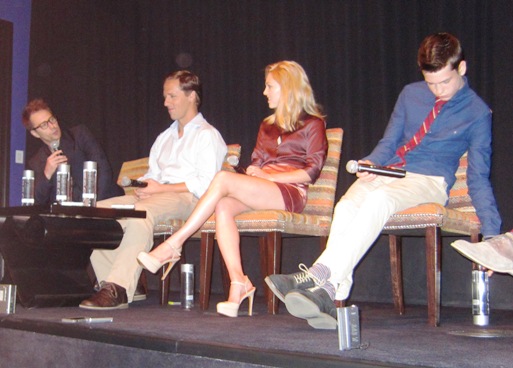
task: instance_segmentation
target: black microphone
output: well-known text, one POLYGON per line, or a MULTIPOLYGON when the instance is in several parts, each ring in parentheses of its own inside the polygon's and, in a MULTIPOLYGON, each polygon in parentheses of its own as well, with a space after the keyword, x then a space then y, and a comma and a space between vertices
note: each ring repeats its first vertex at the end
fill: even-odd
POLYGON ((121 186, 124 187, 133 187, 142 188, 147 187, 148 184, 149 183, 131 179, 125 176, 121 179, 121 186))
MULTIPOLYGON (((60 150, 60 140, 55 140, 50 143, 52 152, 56 152, 56 151, 60 150)), ((62 155, 62 154, 63 153, 59 154, 62 155)))
POLYGON ((354 160, 349 160, 346 165, 346 169, 349 173, 354 174, 357 172, 367 172, 385 176, 393 177, 398 178, 404 178, 406 174, 406 170, 387 167, 366 164, 360 163, 354 160))
POLYGON ((239 158, 235 155, 229 155, 226 160, 233 168, 236 172, 242 174, 246 174, 246 169, 240 166, 239 165, 239 158))

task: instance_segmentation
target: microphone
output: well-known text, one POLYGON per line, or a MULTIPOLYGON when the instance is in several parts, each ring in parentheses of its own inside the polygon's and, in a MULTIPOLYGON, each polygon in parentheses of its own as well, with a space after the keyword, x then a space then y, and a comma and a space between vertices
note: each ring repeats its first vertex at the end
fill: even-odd
POLYGON ((360 163, 354 160, 349 160, 346 165, 346 169, 349 173, 354 174, 357 172, 367 172, 385 176, 400 178, 404 178, 406 174, 406 170, 379 166, 360 163))
POLYGON ((239 163, 239 158, 235 155, 229 155, 226 160, 232 166, 237 166, 239 163))
POLYGON ((52 152, 56 152, 56 151, 60 150, 60 140, 55 140, 50 143, 52 152))
POLYGON ((124 176, 121 180, 121 186, 124 187, 132 187, 143 188, 148 186, 147 182, 144 182, 136 180, 131 179, 126 176, 124 176))
POLYGON ((239 166, 239 158, 235 155, 229 155, 226 160, 233 168, 237 173, 244 174, 246 173, 245 168, 239 166))

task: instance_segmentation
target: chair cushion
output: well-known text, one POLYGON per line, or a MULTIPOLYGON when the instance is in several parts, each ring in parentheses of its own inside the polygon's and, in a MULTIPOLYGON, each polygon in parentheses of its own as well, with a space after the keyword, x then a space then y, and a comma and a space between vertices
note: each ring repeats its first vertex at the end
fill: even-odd
POLYGON ((480 223, 468 192, 467 179, 467 169, 468 165, 467 152, 460 158, 458 170, 455 174, 456 180, 450 191, 449 196, 448 203, 446 207, 436 203, 428 203, 417 206, 392 215, 385 225, 383 230, 418 229, 433 226, 440 226, 444 231, 466 235, 479 233, 480 227, 480 223))
POLYGON ((176 219, 169 217, 171 218, 164 219, 160 219, 155 223, 153 232, 155 236, 166 235, 170 235, 174 233, 176 231, 181 228, 185 222, 185 220, 176 219))
MULTIPOLYGON (((236 217, 236 223, 239 231, 244 232, 255 233, 280 232, 300 235, 321 236, 328 236, 331 223, 331 216, 321 216, 302 214, 279 210, 263 210, 261 211, 250 211, 242 213, 236 217)), ((215 232, 215 214, 201 227, 201 232, 215 232)))
POLYGON ((384 226, 384 230, 418 229, 433 226, 437 226, 448 232, 468 235, 474 233, 479 232, 480 224, 478 217, 475 213, 464 212, 448 208, 436 203, 426 203, 403 211, 392 215, 384 226))

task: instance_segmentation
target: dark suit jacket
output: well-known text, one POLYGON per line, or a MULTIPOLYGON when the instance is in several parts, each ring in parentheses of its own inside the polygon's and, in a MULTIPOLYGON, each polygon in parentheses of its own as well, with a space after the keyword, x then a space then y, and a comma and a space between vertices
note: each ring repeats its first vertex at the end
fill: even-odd
MULTIPOLYGON (((83 166, 84 161, 93 161, 97 162, 98 181, 97 190, 97 199, 100 200, 123 194, 123 191, 115 182, 110 164, 103 150, 87 127, 83 125, 79 125, 69 129, 62 128, 62 133, 60 144, 60 148, 67 157, 68 162, 71 166, 71 175, 73 182, 73 201, 82 202, 83 166)), ((48 146, 45 145, 28 161, 27 168, 35 171, 35 204, 44 205, 48 205, 54 202, 56 198, 56 176, 55 172, 50 180, 45 179, 44 170, 46 161, 51 152, 48 146)))

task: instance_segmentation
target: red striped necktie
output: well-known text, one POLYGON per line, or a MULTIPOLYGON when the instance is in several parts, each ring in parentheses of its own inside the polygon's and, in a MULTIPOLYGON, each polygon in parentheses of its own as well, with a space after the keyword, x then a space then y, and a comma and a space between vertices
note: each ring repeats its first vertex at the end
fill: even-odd
POLYGON ((401 162, 391 166, 405 166, 406 163, 405 158, 406 153, 413 150, 422 140, 426 134, 429 130, 432 124, 438 115, 440 111, 443 106, 447 101, 437 99, 433 108, 429 113, 422 124, 420 128, 410 140, 409 142, 399 148, 396 153, 400 158, 401 162))

